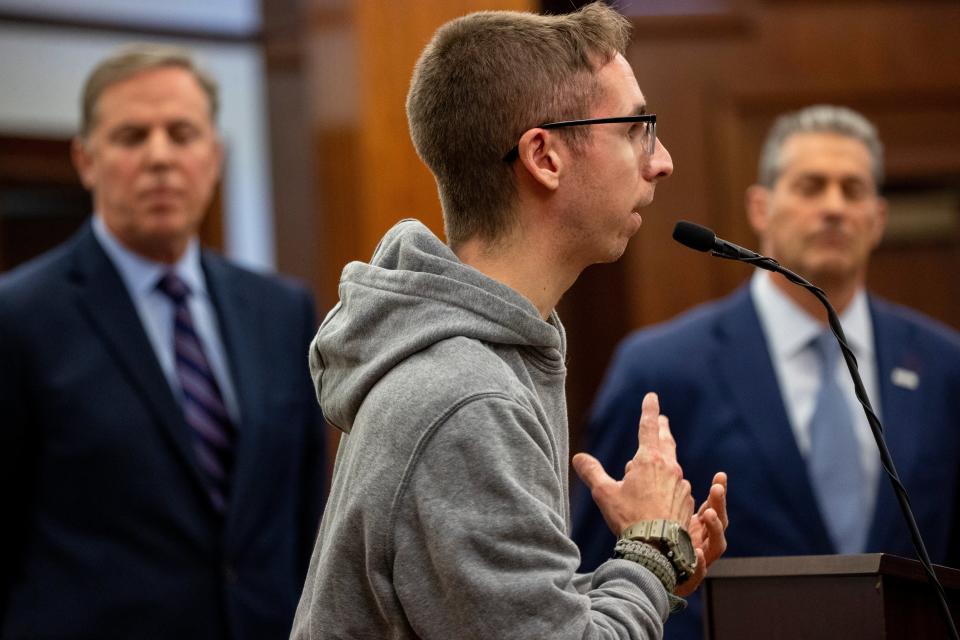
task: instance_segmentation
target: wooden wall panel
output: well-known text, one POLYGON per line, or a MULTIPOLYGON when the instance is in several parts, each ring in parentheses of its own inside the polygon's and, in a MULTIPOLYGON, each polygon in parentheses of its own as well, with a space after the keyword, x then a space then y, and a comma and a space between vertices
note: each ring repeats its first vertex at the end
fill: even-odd
POLYGON ((12 269, 65 241, 83 224, 91 212, 91 198, 80 182, 70 160, 70 140, 0 135, 0 272, 12 269))

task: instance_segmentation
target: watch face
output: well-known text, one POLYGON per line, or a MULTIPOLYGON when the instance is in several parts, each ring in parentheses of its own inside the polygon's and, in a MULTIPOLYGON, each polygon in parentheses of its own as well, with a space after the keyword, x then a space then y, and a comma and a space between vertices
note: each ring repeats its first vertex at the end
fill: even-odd
POLYGON ((621 535, 621 539, 635 540, 649 544, 665 555, 672 565, 677 575, 678 583, 682 583, 695 573, 697 559, 690 535, 677 521, 655 520, 637 522, 626 528, 621 535))
POLYGON ((679 532, 677 543, 677 551, 680 559, 685 565, 689 565, 689 573, 692 573, 695 567, 697 558, 692 543, 691 539, 687 531, 681 528, 679 532))
POLYGON ((674 564, 678 574, 682 571, 687 574, 681 581, 691 576, 697 567, 697 555, 693 548, 693 543, 690 539, 690 535, 686 529, 678 528, 678 534, 676 538, 676 549, 677 557, 674 564))

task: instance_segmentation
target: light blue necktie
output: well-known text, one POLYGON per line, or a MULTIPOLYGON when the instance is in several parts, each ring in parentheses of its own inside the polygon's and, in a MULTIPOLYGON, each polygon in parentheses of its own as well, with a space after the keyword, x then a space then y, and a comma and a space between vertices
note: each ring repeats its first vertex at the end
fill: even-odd
POLYGON ((836 379, 836 367, 840 352, 839 345, 831 332, 825 331, 810 344, 820 361, 821 382, 810 427, 811 446, 808 461, 811 480, 826 526, 837 552, 843 554, 864 552, 869 522, 867 511, 865 479, 860 456, 860 450, 849 405, 836 379))

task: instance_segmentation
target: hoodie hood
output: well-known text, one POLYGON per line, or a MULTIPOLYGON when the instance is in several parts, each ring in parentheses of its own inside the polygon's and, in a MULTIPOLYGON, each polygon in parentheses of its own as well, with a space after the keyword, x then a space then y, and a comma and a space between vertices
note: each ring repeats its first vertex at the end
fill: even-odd
POLYGON ((554 313, 545 322, 533 304, 517 292, 460 261, 452 250, 418 220, 403 220, 388 231, 377 248, 370 263, 350 262, 343 270, 339 287, 340 302, 327 315, 310 347, 309 364, 317 395, 327 421, 349 434, 356 415, 370 389, 395 366, 412 355, 448 338, 467 337, 486 343, 522 348, 540 369, 563 371, 566 344, 562 326, 554 313))

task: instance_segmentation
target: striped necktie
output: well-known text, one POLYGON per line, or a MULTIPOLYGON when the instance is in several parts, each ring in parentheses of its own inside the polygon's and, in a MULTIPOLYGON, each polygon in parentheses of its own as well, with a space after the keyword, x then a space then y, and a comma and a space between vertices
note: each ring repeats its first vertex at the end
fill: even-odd
POLYGON ((174 306, 174 340, 175 368, 182 392, 182 407, 186 421, 193 431, 193 447, 213 505, 218 512, 225 513, 229 489, 233 458, 233 447, 236 435, 234 426, 229 417, 218 385, 205 355, 202 343, 195 329, 187 301, 191 293, 187 284, 172 272, 168 272, 158 281, 157 288, 170 298, 174 306))
POLYGON ((836 379, 837 362, 840 355, 839 346, 833 334, 826 330, 812 342, 811 346, 819 358, 821 383, 810 425, 811 448, 808 463, 812 484, 829 533, 837 552, 845 554, 864 552, 869 524, 864 473, 850 407, 836 379))

